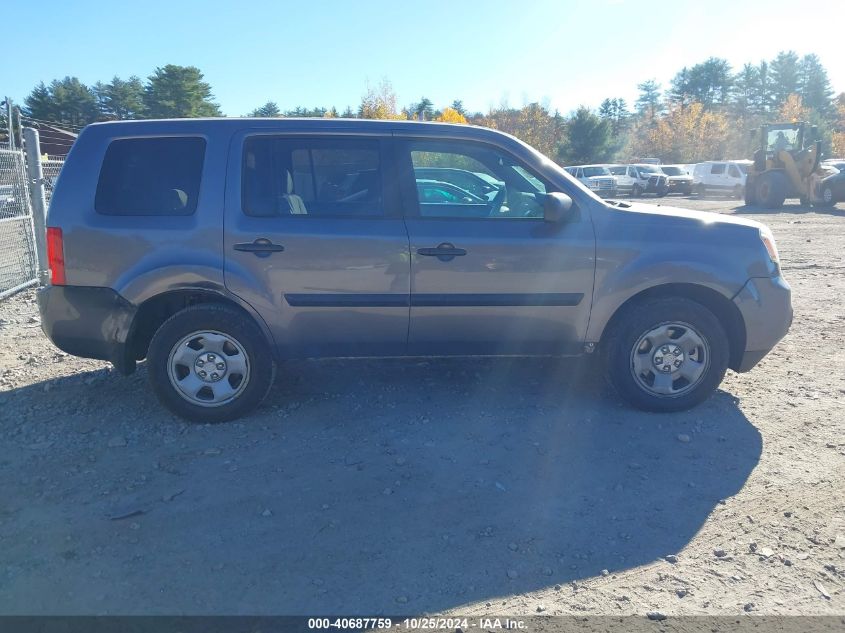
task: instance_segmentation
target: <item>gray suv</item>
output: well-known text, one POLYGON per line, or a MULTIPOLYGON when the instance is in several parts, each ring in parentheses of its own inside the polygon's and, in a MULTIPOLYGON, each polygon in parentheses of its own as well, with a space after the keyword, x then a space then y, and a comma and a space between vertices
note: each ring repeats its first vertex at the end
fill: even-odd
POLYGON ((764 225, 746 219, 602 200, 544 156, 512 136, 473 126, 392 121, 265 119, 196 119, 98 123, 84 129, 66 162, 51 200, 47 238, 52 281, 38 296, 44 331, 57 346, 73 355, 109 360, 124 375, 145 358, 154 391, 167 409, 191 421, 214 422, 238 418, 258 405, 272 386, 278 361, 314 357, 483 355, 600 355, 613 386, 634 406, 657 411, 678 411, 703 401, 719 386, 727 368, 747 372, 787 333, 792 317, 789 286, 781 275, 773 236, 764 225), (489 185, 480 194, 472 188, 480 181, 489 185))

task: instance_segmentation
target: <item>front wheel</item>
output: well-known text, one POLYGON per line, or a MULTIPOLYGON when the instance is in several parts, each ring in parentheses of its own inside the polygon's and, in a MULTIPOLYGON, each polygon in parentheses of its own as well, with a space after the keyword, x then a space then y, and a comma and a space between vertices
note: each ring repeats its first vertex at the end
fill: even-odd
POLYGON ((667 412, 685 410, 698 404, 710 396, 722 381, 728 365, 729 351, 726 333, 716 316, 703 304, 681 297, 646 300, 634 306, 618 319, 603 346, 609 380, 621 397, 635 407, 650 411, 667 412))
POLYGON ((274 380, 274 361, 264 337, 255 323, 240 311, 225 305, 215 304, 201 304, 185 308, 168 319, 158 330, 151 341, 148 356, 148 370, 153 389, 163 405, 178 416, 194 422, 213 423, 228 421, 247 414, 261 402, 268 392, 274 380))
POLYGON ((746 181, 744 188, 744 201, 745 205, 749 206, 753 206, 757 204, 756 193, 756 183, 750 175, 746 181))
POLYGON ((638 184, 634 184, 632 188, 631 195, 631 197, 637 198, 641 196, 643 191, 640 185, 638 184))

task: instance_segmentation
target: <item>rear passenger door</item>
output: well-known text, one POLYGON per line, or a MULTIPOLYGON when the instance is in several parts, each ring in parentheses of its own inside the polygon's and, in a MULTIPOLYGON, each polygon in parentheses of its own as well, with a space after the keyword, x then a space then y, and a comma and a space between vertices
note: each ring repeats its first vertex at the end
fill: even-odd
POLYGON ((246 132, 235 137, 231 151, 226 198, 225 249, 226 258, 225 277, 227 287, 252 305, 267 322, 283 357, 397 355, 405 353, 409 313, 410 270, 409 245, 389 156, 389 140, 373 136, 298 136, 246 132))

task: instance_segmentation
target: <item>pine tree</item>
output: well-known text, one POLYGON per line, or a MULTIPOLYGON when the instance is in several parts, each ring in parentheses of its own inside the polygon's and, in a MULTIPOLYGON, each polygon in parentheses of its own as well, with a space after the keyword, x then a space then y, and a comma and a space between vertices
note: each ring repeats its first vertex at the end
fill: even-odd
POLYGON ((140 79, 136 76, 132 76, 127 80, 123 80, 116 76, 108 84, 96 83, 94 91, 97 96, 100 110, 107 119, 135 119, 144 118, 145 113, 144 98, 144 87, 140 79))
POLYGON ((771 80, 772 107, 779 109, 791 94, 798 94, 800 87, 799 56, 793 51, 781 51, 769 65, 771 80))
POLYGON ((145 88, 144 101, 148 117, 153 118, 181 118, 215 116, 221 116, 219 106, 213 101, 210 85, 203 80, 203 75, 198 68, 190 66, 180 66, 168 64, 155 70, 149 78, 145 88))
POLYGON ((281 112, 276 103, 272 101, 265 102, 265 104, 249 113, 248 117, 266 118, 277 117, 281 116, 281 112))
POLYGON ((652 118, 662 111, 662 107, 660 101, 661 85, 652 79, 636 85, 640 93, 635 105, 637 112, 641 115, 646 115, 652 118))

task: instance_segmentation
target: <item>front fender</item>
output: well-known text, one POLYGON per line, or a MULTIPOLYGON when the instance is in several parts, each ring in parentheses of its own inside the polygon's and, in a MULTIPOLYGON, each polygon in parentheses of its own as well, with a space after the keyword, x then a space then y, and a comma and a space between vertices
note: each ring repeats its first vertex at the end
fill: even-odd
POLYGON ((587 341, 597 343, 601 338, 609 321, 621 306, 631 298, 647 290, 671 284, 684 284, 704 287, 717 292, 729 300, 741 289, 748 278, 738 271, 732 274, 716 263, 701 257, 692 256, 685 248, 639 255, 615 267, 611 258, 597 258, 596 280, 594 288, 593 303, 587 331, 587 341))

